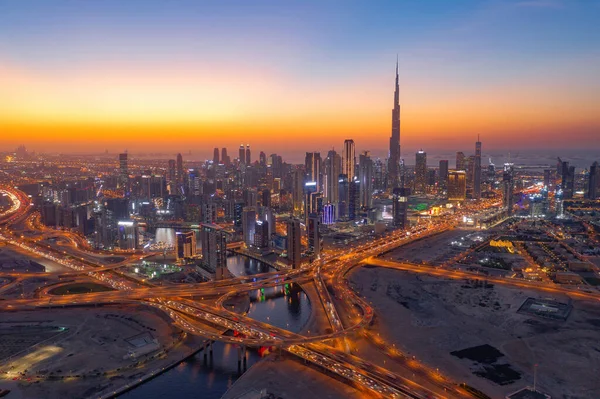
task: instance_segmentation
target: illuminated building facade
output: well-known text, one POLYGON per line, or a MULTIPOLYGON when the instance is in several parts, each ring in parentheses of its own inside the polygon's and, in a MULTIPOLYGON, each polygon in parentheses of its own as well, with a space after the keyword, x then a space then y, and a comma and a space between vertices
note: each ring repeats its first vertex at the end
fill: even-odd
POLYGON ((129 182, 128 159, 128 153, 120 153, 119 156, 119 181, 118 183, 120 188, 127 192, 129 188, 129 182))
POLYGON ((392 201, 393 225, 395 228, 404 229, 408 227, 408 197, 410 194, 410 189, 406 188, 396 188, 393 190, 393 194, 392 201))
POLYGON ((320 221, 318 215, 312 214, 308 217, 307 224, 307 228, 308 248, 311 253, 317 258, 320 254, 321 246, 321 242, 319 229, 320 221))
POLYGON ((514 165, 511 163, 505 163, 504 165, 502 185, 503 201, 503 206, 509 216, 513 214, 514 200, 514 165))
POLYGON ((295 269, 299 268, 301 264, 301 232, 300 219, 293 218, 288 221, 287 226, 287 243, 286 247, 288 260, 292 268, 295 269))
POLYGON ((176 234, 176 246, 175 251, 177 260, 189 258, 196 256, 196 235, 194 231, 189 231, 181 232, 177 231, 176 234))
POLYGON ((202 264, 208 269, 215 272, 217 279, 220 279, 226 276, 227 264, 227 234, 220 226, 212 224, 202 224, 200 229, 202 249, 202 264))
POLYGON ((451 170, 448 174, 448 188, 447 192, 448 196, 448 200, 453 201, 464 201, 466 198, 466 172, 461 170, 451 170))
POLYGON ((419 150, 416 154, 415 171, 415 181, 414 185, 416 194, 425 194, 427 191, 427 158, 426 154, 423 150, 419 150))
POLYGON ((478 137, 476 144, 476 148, 473 169, 473 199, 481 199, 481 155, 482 143, 480 142, 478 137))
MULTIPOLYGON (((393 188, 400 186, 400 159, 401 155, 400 138, 400 116, 399 93, 398 62, 397 60, 396 67, 395 81, 394 102, 394 106, 392 110, 392 129, 389 145, 388 172, 388 187, 393 188)), ((353 176, 348 175, 350 180, 353 176)))
POLYGON ((123 250, 134 250, 138 248, 139 244, 139 235, 137 221, 120 221, 117 223, 118 227, 118 238, 119 248, 123 250))

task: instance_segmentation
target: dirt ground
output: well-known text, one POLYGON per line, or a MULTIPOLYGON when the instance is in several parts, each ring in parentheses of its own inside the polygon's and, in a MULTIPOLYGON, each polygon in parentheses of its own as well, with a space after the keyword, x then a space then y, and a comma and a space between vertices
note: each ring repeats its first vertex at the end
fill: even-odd
MULTIPOLYGON (((394 345, 457 382, 464 382, 479 389, 494 398, 501 397, 522 387, 533 384, 533 365, 537 364, 537 387, 554 398, 598 398, 600 390, 600 343, 600 306, 592 302, 575 301, 570 315, 566 321, 556 321, 516 312, 527 297, 548 298, 547 293, 541 296, 538 292, 498 286, 489 287, 475 286, 464 281, 454 281, 420 276, 400 271, 377 268, 362 268, 354 271, 350 278, 353 285, 376 309, 377 321, 376 330, 390 345, 394 345), (486 344, 495 348, 503 355, 492 364, 454 356, 450 353, 486 344), (520 375, 511 383, 500 385, 485 377, 486 374, 501 374, 506 366, 520 375)), ((551 299, 567 303, 569 298, 558 296, 551 299)))
POLYGON ((184 337, 173 327, 168 319, 152 308, 135 305, 123 305, 92 308, 73 308, 4 313, 0 325, 0 330, 7 338, 22 331, 28 331, 28 340, 10 339, 10 345, 2 353, 12 355, 0 361, 0 388, 12 389, 10 398, 56 398, 97 396, 100 392, 111 391, 141 378, 152 370, 165 366, 176 359, 180 359, 197 345, 195 337, 184 337), (130 342, 132 337, 142 336, 155 338, 160 346, 159 350, 138 357, 134 360, 125 357, 135 348, 130 342), (161 353, 161 349, 167 349, 166 353, 161 353))

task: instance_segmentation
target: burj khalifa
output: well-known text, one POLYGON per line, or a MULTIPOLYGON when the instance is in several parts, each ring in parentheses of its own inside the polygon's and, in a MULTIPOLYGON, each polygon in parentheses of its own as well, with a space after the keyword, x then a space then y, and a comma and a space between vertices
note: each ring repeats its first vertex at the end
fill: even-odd
POLYGON ((400 163, 400 117, 399 94, 398 67, 398 60, 396 66, 395 88, 394 97, 394 107, 392 111, 392 131, 390 139, 390 144, 388 162, 388 187, 392 189, 399 187, 400 163))

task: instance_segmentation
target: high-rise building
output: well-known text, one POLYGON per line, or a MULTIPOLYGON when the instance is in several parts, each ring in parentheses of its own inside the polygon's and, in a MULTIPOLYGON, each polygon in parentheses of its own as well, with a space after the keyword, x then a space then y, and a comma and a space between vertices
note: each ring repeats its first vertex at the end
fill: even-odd
POLYGON ((599 164, 596 160, 591 166, 589 172, 587 192, 587 198, 591 200, 595 200, 598 196, 599 187, 600 181, 600 169, 599 164))
POLYGON ((188 231, 182 232, 178 231, 176 234, 176 252, 175 250, 177 260, 181 259, 190 258, 196 255, 196 236, 194 231, 188 231))
POLYGON ((319 228, 320 222, 319 216, 315 214, 311 214, 308 218, 307 223, 307 227, 308 249, 315 257, 319 257, 321 248, 319 228))
POLYGON ((481 199, 481 151, 482 147, 478 135, 478 139, 476 143, 476 149, 475 154, 473 176, 474 174, 473 185, 473 199, 481 199))
POLYGON ((423 150, 419 150, 416 154, 415 173, 415 194, 425 194, 427 191, 427 163, 426 154, 423 150))
POLYGON ((267 165, 266 154, 262 151, 260 151, 259 156, 259 163, 261 166, 265 166, 267 165))
POLYGON ((292 198, 293 214, 297 216, 301 215, 303 212, 304 190, 304 172, 300 169, 295 169, 292 174, 292 198))
POLYGON ((456 155, 456 170, 458 171, 463 170, 461 171, 466 171, 466 158, 464 153, 462 152, 457 152, 456 155))
MULTIPOLYGON (((388 164, 388 187, 394 188, 400 186, 400 156, 401 152, 400 145, 400 116, 399 93, 398 64, 397 60, 396 67, 394 99, 394 106, 392 110, 392 130, 390 140, 388 164)), ((351 180, 351 176, 347 177, 351 180)))
POLYGON ((219 149, 215 147, 214 149, 213 156, 213 164, 218 165, 220 160, 219 157, 219 149))
POLYGON ((493 186, 495 182, 496 178, 495 173, 495 164, 493 163, 491 158, 490 157, 487 172, 487 182, 491 185, 493 186))
POLYGON ((249 246, 253 245, 254 241, 254 237, 256 225, 256 207, 245 207, 243 210, 242 222, 242 226, 243 238, 246 245, 249 246))
POLYGON ((321 191, 321 157, 319 152, 307 152, 305 159, 305 169, 306 177, 305 182, 315 182, 316 184, 317 191, 321 191))
POLYGON ((502 186, 503 200, 503 206, 506 210, 508 215, 512 215, 513 211, 514 201, 514 187, 513 164, 511 163, 505 163, 504 165, 502 186))
POLYGON ((305 210, 305 220, 307 220, 310 214, 321 215, 323 207, 323 196, 321 192, 315 191, 313 190, 307 185, 315 183, 309 182, 306 183, 305 210))
POLYGON ((344 174, 340 174, 338 178, 338 191, 339 195, 338 206, 338 218, 343 220, 347 219, 349 210, 349 184, 348 177, 344 174))
POLYGON ((255 232, 253 242, 254 246, 260 249, 268 248, 270 240, 269 227, 267 222, 262 220, 256 221, 255 232))
POLYGON ((566 161, 562 162, 561 175, 561 187, 563 192, 562 199, 572 199, 574 194, 575 168, 574 166, 569 166, 569 162, 566 161))
POLYGON ((466 175, 465 171, 459 170, 451 170, 448 174, 448 187, 447 191, 448 195, 448 200, 453 201, 464 201, 466 198, 466 175))
POLYGON ((228 156, 226 148, 222 148, 221 153, 221 161, 224 165, 229 166, 230 162, 229 156, 228 156))
POLYGON ((368 151, 366 151, 359 155, 359 174, 358 172, 360 183, 360 206, 369 210, 372 206, 373 182, 373 162, 368 151))
POLYGON ((360 205, 360 180, 355 176, 353 180, 347 185, 349 186, 348 193, 349 193, 348 200, 348 220, 357 220, 359 215, 360 205))
POLYGON ((404 229, 408 227, 408 197, 410 194, 410 190, 407 188, 398 187, 393 190, 392 204, 393 222, 394 227, 404 229))
POLYGON ((245 158, 245 163, 248 165, 252 164, 251 163, 251 156, 250 145, 248 144, 246 145, 245 158))
POLYGON ((356 176, 355 171, 356 158, 355 157, 355 142, 351 139, 346 139, 344 142, 344 149, 342 155, 342 173, 347 175, 350 181, 356 176))
POLYGON ((261 206, 264 207, 271 207, 271 191, 267 188, 260 190, 260 198, 261 206))
POLYGON ((119 248, 122 250, 134 250, 138 248, 139 242, 139 235, 137 221, 132 221, 129 220, 125 221, 118 221, 118 236, 119 248))
POLYGON ((246 163, 246 152, 243 144, 241 144, 239 150, 239 161, 241 165, 245 165, 246 163))
POLYGON ((330 150, 326 159, 325 159, 323 192, 324 196, 324 202, 332 204, 337 204, 339 200, 339 186, 338 182, 341 171, 341 157, 334 150, 330 150))
POLYGON ((168 169, 167 173, 168 179, 168 190, 170 195, 176 195, 177 193, 177 182, 176 165, 176 161, 172 159, 168 161, 168 169))
POLYGON ((472 198, 473 193, 474 181, 475 158, 475 157, 476 156, 472 155, 467 158, 466 159, 466 170, 467 188, 467 192, 469 197, 472 198))
POLYGON ((227 273, 227 234, 220 226, 212 224, 202 224, 200 234, 201 234, 202 254, 202 262, 204 266, 215 273, 217 280, 223 279, 227 273))
POLYGON ((448 182, 449 164, 448 160, 440 160, 439 163, 438 184, 440 190, 446 190, 447 188, 448 182))
POLYGON ((301 264, 301 231, 300 220, 293 218, 288 221, 287 226, 287 254, 288 260, 292 268, 295 269, 299 268, 301 264))
POLYGON ((233 216, 234 226, 236 226, 236 228, 241 228, 243 224, 243 210, 245 206, 244 202, 239 200, 234 202, 233 216))
POLYGON ((128 160, 128 155, 126 152, 119 154, 119 179, 118 183, 120 188, 127 192, 129 187, 129 183, 128 160))
POLYGON ((545 169, 544 172, 544 187, 549 188, 551 185, 551 180, 552 170, 550 169, 545 169))
POLYGON ((322 218, 321 219, 323 224, 326 225, 330 225, 336 222, 336 205, 330 203, 323 206, 322 218))
POLYGON ((185 180, 184 170, 183 167, 183 161, 181 153, 177 153, 177 161, 176 178, 178 187, 182 186, 185 180))

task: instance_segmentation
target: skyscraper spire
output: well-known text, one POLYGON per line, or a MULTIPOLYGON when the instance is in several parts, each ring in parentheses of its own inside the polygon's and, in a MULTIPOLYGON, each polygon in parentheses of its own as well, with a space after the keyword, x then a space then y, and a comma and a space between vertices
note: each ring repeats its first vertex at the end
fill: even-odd
POLYGON ((388 162, 388 184, 391 189, 398 187, 399 182, 400 162, 400 117, 399 94, 398 60, 397 58, 395 79, 394 106, 392 112, 392 130, 390 140, 390 146, 388 162))

